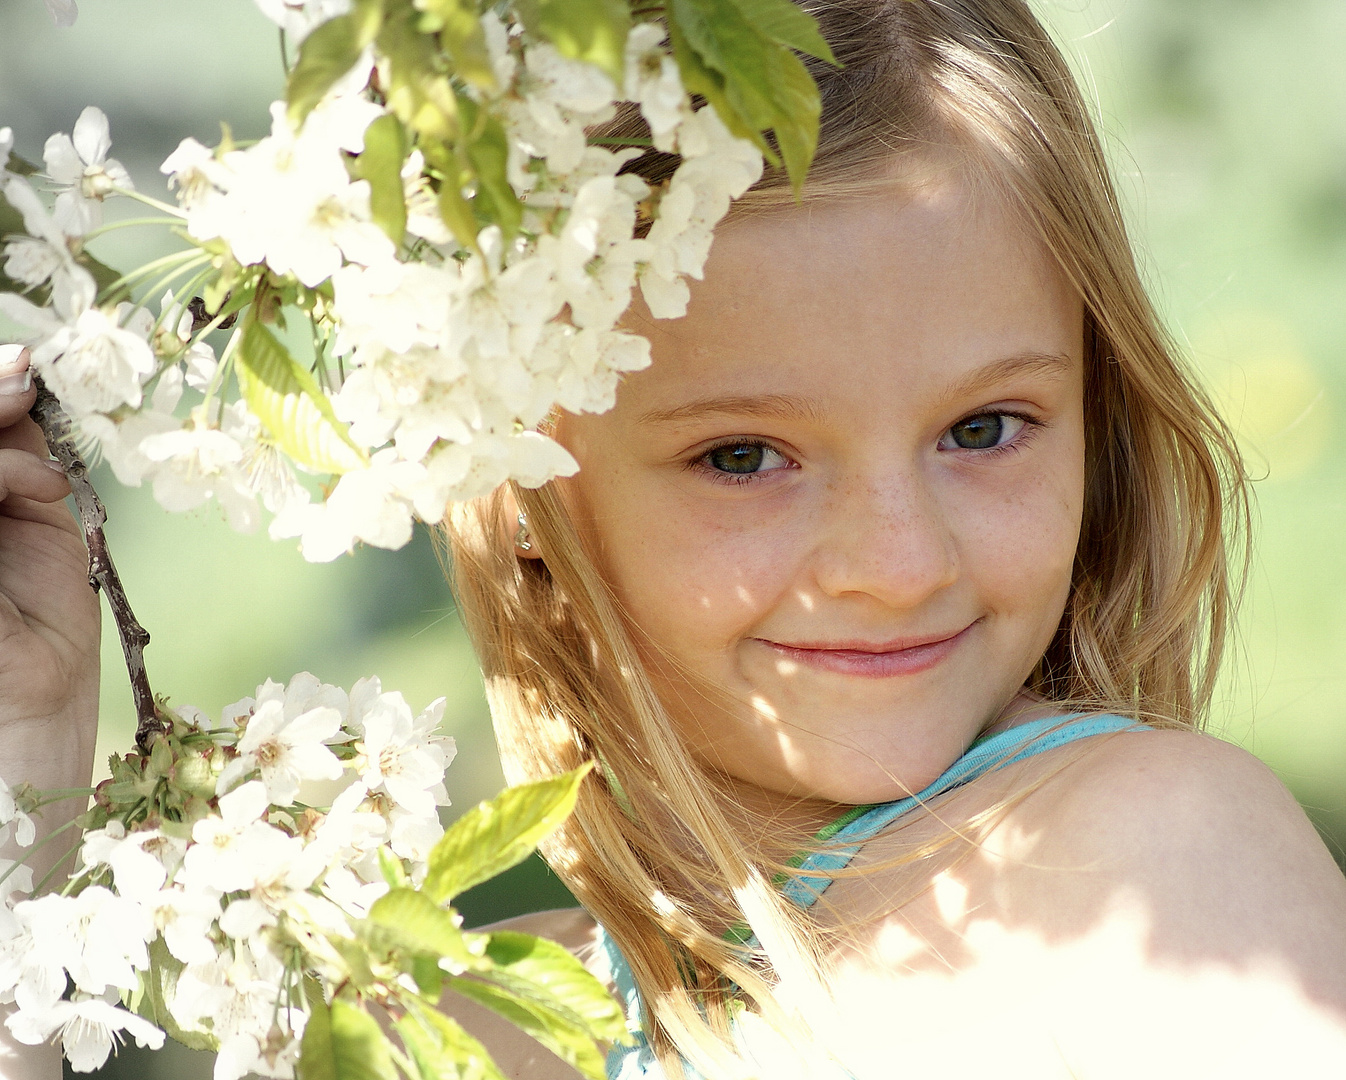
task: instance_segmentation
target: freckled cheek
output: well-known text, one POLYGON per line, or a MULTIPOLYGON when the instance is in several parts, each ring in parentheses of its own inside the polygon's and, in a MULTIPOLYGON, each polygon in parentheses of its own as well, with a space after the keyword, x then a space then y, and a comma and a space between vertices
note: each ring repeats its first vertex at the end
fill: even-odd
POLYGON ((761 535, 706 525, 688 514, 666 516, 637 535, 628 535, 627 546, 619 549, 609 546, 606 571, 625 602, 629 615, 654 639, 685 656, 689 650, 719 650, 731 646, 761 618, 779 592, 780 547, 761 535))
POLYGON ((974 580, 981 595, 999 611, 1034 614, 1054 624, 1068 592, 1078 542, 1082 497, 1082 480, 1070 469, 1058 474, 1039 475, 1004 489, 984 493, 959 513, 960 551, 964 572, 974 580))

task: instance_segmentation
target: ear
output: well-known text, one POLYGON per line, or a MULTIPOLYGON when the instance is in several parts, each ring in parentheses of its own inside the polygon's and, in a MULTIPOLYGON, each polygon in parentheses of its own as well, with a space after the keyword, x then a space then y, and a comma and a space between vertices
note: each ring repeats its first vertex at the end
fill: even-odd
POLYGON ((528 532, 512 488, 507 483, 502 490, 502 527, 505 532, 506 542, 511 546, 516 557, 523 559, 540 559, 541 555, 534 540, 526 547, 521 545, 528 540, 528 532))

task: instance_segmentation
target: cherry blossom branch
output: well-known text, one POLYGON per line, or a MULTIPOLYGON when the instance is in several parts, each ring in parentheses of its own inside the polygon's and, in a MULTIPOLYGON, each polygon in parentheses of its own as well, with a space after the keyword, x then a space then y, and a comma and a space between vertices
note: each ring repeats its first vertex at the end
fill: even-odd
POLYGON ((42 429, 50 452, 60 463, 70 484, 89 555, 89 582, 92 587, 106 596, 116 623, 130 680, 137 718, 135 744, 142 753, 148 753, 151 735, 163 730, 164 722, 158 711, 143 659, 143 651, 151 637, 136 619, 110 554, 104 529, 107 520, 106 511, 88 477, 88 468, 77 452, 73 439, 71 420, 59 401, 34 372, 37 398, 30 414, 42 429))

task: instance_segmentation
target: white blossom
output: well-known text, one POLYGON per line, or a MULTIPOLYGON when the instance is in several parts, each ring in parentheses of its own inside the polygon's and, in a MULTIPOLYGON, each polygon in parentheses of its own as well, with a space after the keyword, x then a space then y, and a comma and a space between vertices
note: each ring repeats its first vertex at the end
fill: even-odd
POLYGON ((625 95, 628 99, 639 104, 643 115, 649 125, 655 147, 666 152, 674 150, 674 132, 690 112, 689 103, 678 73, 676 62, 662 44, 667 33, 661 23, 641 23, 632 28, 627 38, 626 55, 625 95))
POLYGON ((76 0, 44 0, 44 4, 58 27, 71 27, 77 19, 78 11, 76 0))
POLYGON ((228 791, 237 780, 254 771, 259 771, 271 804, 285 806, 294 802, 302 780, 335 780, 341 777, 342 765, 324 742, 340 731, 343 715, 334 708, 318 707, 287 718, 283 703, 273 699, 260 704, 249 720, 236 748, 238 755, 218 777, 218 791, 228 791))
POLYGON ((30 816, 20 809, 11 788, 4 780, 0 778, 0 827, 0 844, 8 842, 11 832, 17 844, 22 847, 32 846, 35 838, 35 825, 30 816))
POLYGON ((102 201, 117 188, 129 189, 133 187, 130 177, 120 162, 107 156, 111 145, 107 118, 99 108, 88 106, 79 116, 72 135, 60 134, 52 135, 44 147, 44 161, 47 174, 61 187, 55 203, 55 219, 66 234, 80 237, 102 223, 102 201))
POLYGON ((351 0, 255 0, 260 11, 284 30, 295 46, 299 45, 310 32, 324 22, 347 13, 351 7, 351 0))
MULTIPOLYGON (((256 501, 241 466, 247 448, 228 429, 229 423, 218 428, 209 424, 199 410, 195 410, 189 425, 144 438, 139 445, 139 451, 152 465, 151 477, 156 500, 167 510, 176 511, 192 509, 212 498, 217 499, 225 510, 232 527, 242 532, 256 527, 258 516, 256 501)), ((240 402, 224 409, 226 420, 233 420, 233 428, 246 427, 242 417, 246 407, 240 402)))
POLYGON ((72 1000, 59 1001, 44 1012, 21 1011, 6 1019, 6 1025, 17 1040, 30 1045, 42 1044, 59 1032, 64 1056, 74 1072, 91 1072, 103 1065, 123 1031, 133 1037, 138 1046, 160 1049, 165 1041, 164 1033, 144 1018, 99 998, 77 994, 72 1000))
POLYGON ((398 805, 415 815, 432 816, 436 806, 448 804, 442 781, 454 749, 453 740, 434 737, 444 706, 444 698, 439 699, 415 718, 402 695, 396 692, 381 695, 364 715, 362 741, 356 746, 363 751, 364 765, 360 773, 361 782, 369 792, 384 791, 398 805))

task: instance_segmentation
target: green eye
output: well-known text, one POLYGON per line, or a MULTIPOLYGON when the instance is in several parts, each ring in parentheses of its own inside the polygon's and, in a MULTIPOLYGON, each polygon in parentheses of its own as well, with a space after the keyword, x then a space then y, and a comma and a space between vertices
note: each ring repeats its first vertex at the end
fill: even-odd
POLYGON ((754 444, 732 444, 713 449, 707 455, 706 459, 709 465, 717 471, 733 474, 751 474, 761 470, 770 450, 765 446, 754 444))
POLYGON ((948 430, 953 442, 959 449, 980 450, 990 449, 999 446, 1005 434, 1007 417, 1000 414, 985 414, 965 419, 948 430))

